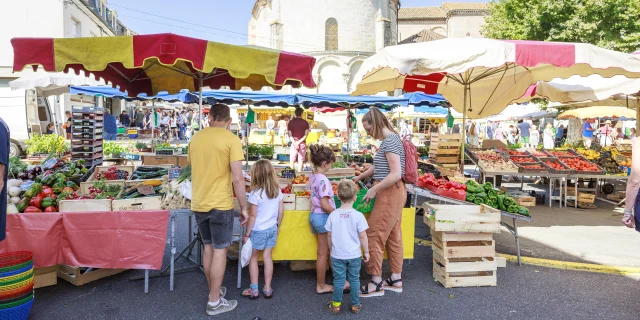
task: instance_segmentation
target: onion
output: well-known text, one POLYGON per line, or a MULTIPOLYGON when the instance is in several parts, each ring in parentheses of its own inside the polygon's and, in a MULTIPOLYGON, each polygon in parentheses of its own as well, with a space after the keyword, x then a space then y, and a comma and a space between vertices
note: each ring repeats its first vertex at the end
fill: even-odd
POLYGON ((10 187, 8 190, 8 195, 12 197, 16 197, 19 196, 20 192, 20 189, 17 187, 10 187))
POLYGON ((11 197, 10 199, 10 203, 17 204, 20 202, 21 198, 19 197, 11 197))

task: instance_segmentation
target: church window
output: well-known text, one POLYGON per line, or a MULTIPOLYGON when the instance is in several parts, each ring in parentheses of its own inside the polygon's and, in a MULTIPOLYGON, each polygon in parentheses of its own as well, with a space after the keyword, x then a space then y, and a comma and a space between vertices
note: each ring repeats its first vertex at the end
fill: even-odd
POLYGON ((336 18, 330 18, 326 20, 325 27, 325 50, 330 51, 334 50, 338 50, 338 24, 336 18))

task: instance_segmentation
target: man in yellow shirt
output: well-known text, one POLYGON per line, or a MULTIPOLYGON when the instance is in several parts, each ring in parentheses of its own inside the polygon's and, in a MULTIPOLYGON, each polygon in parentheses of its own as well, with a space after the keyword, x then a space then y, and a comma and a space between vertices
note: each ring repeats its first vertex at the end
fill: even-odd
POLYGON ((190 139, 188 160, 192 168, 192 202, 191 209, 195 214, 204 247, 203 262, 204 270, 209 286, 209 301, 206 309, 207 315, 215 315, 233 310, 238 305, 236 300, 227 301, 224 297, 227 289, 222 286, 226 265, 227 248, 231 245, 234 218, 233 201, 235 191, 241 210, 241 220, 244 225, 248 217, 246 202, 245 184, 242 169, 242 162, 244 158, 241 140, 228 129, 232 121, 229 107, 223 104, 212 105, 209 115, 210 126, 201 130, 190 139))

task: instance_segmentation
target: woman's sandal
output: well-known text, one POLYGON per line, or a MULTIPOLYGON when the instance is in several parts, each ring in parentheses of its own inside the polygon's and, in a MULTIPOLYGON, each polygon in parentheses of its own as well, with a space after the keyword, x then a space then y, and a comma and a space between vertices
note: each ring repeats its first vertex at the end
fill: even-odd
POLYGON ((340 306, 333 306, 332 300, 331 302, 330 300, 327 304, 329 310, 333 315, 337 315, 340 311, 340 306))
POLYGON ((374 282, 376 281, 371 280, 371 284, 372 283, 376 286, 376 290, 372 292, 369 292, 368 287, 368 285, 361 287, 360 297, 371 297, 382 296, 384 295, 383 282, 382 280, 378 283, 374 282))
POLYGON ((363 308, 362 305, 356 305, 358 306, 352 305, 351 308, 351 312, 355 314, 357 314, 361 312, 363 308))
POLYGON ((264 290, 263 288, 263 294, 265 299, 271 299, 273 296, 273 289, 271 290, 264 290))
POLYGON ((254 300, 259 298, 259 291, 257 290, 253 290, 250 288, 246 288, 248 289, 243 290, 241 295, 250 299, 250 300, 254 300))
POLYGON ((402 279, 393 280, 390 278, 389 278, 385 280, 385 285, 383 289, 386 290, 395 292, 400 293, 402 293, 402 286, 398 287, 393 285, 400 282, 402 282, 402 279))

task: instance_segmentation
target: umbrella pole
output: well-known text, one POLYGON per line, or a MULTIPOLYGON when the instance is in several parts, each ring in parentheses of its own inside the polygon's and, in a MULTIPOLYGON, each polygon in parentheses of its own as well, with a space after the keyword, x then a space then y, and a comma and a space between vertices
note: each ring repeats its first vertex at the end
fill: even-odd
POLYGON ((154 137, 155 127, 156 129, 155 122, 155 115, 157 114, 155 108, 155 99, 152 99, 152 112, 150 117, 152 116, 154 117, 153 122, 153 124, 155 125, 151 126, 151 136, 152 146, 153 144, 154 137))
POLYGON ((199 127, 198 125, 199 130, 202 130, 202 111, 203 101, 202 103, 203 97, 202 89, 203 85, 203 76, 201 72, 199 72, 199 80, 198 78, 199 84, 199 106, 198 119, 199 127))
MULTIPOLYGON (((636 135, 640 130, 640 97, 636 97, 636 135)), ((627 109, 628 107, 628 95, 627 97, 627 109)))
POLYGON ((462 131, 461 148, 461 155, 460 153, 461 160, 460 171, 464 176, 464 167, 465 153, 466 131, 467 109, 467 101, 468 95, 467 91, 469 85, 468 84, 464 86, 463 118, 463 122, 461 127, 460 128, 461 133, 462 131))

